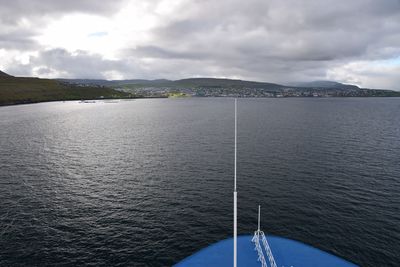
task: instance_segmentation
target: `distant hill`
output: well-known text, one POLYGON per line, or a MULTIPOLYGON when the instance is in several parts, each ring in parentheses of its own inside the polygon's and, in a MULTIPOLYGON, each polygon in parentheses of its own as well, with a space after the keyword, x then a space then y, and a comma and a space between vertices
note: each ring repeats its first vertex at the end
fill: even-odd
POLYGON ((49 101, 66 100, 96 99, 101 98, 119 98, 128 97, 127 93, 104 87, 92 86, 81 86, 65 83, 55 80, 34 78, 16 77, 6 75, 2 75, 0 78, 0 105, 6 105, 26 103, 32 103, 49 101))
POLYGON ((61 81, 75 84, 98 85, 108 86, 116 88, 117 87, 129 88, 148 87, 156 87, 182 88, 188 87, 193 88, 205 87, 224 88, 255 88, 276 91, 280 91, 285 88, 290 87, 301 89, 304 88, 336 89, 339 90, 356 90, 360 89, 358 86, 340 83, 332 81, 317 81, 296 83, 292 83, 287 86, 279 84, 264 82, 259 82, 242 80, 217 78, 186 78, 188 79, 172 80, 163 79, 151 80, 140 79, 120 80, 72 79, 58 79, 61 81))
POLYGON ((355 97, 400 96, 400 92, 388 90, 377 90, 362 88, 356 86, 330 81, 317 81, 287 85, 282 85, 273 83, 217 78, 192 78, 177 80, 168 80, 164 79, 150 80, 141 79, 119 80, 84 79, 59 79, 55 80, 47 79, 14 77, 0 71, 0 105, 4 105, 62 100, 80 100, 106 98, 153 97, 186 96, 211 97, 334 97, 355 97))
POLYGON ((172 80, 161 79, 153 80, 138 79, 122 80, 103 80, 69 79, 59 79, 61 81, 82 86, 98 85, 110 87, 133 95, 146 97, 161 96, 177 93, 194 96, 211 96, 218 97, 222 96, 241 97, 286 97, 331 96, 344 97, 359 96, 363 97, 372 96, 400 96, 400 92, 388 90, 384 90, 361 88, 355 85, 345 84, 333 81, 318 81, 295 83, 284 85, 272 83, 219 78, 186 78, 188 79, 172 80))
POLYGON ((10 75, 1 71, 0 72, 0 77, 10 77, 10 75))
POLYGON ((182 88, 189 87, 193 88, 204 87, 227 88, 261 88, 273 90, 280 90, 285 86, 281 85, 272 83, 248 81, 231 79, 215 78, 186 78, 188 79, 174 80, 168 80, 164 79, 150 80, 139 79, 127 80, 97 80, 75 79, 58 79, 60 81, 78 84, 89 84, 104 85, 114 87, 133 87, 131 88, 140 87, 161 87, 182 88))
POLYGON ((350 90, 356 90, 360 89, 359 87, 355 85, 345 84, 333 81, 314 81, 310 82, 306 82, 292 83, 291 85, 293 86, 307 88, 324 88, 350 90))
POLYGON ((275 89, 281 89, 284 87, 281 85, 272 83, 260 82, 248 81, 232 79, 210 78, 190 78, 188 79, 183 79, 175 81, 173 83, 180 86, 184 86, 205 87, 220 87, 243 88, 254 88, 275 89))
POLYGON ((118 80, 111 80, 91 79, 56 79, 59 81, 74 84, 99 85, 103 86, 136 85, 162 86, 166 85, 167 86, 169 85, 174 82, 169 80, 163 79, 150 80, 140 79, 118 80))

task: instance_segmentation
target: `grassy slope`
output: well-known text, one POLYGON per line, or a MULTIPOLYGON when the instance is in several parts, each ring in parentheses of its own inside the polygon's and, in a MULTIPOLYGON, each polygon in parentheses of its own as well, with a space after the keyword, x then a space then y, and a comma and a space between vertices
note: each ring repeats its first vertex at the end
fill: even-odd
POLYGON ((79 87, 77 86, 64 84, 54 80, 34 78, 11 77, 11 76, 6 77, 2 76, 0 78, 0 105, 5 105, 25 103, 31 103, 48 101, 65 100, 96 99, 102 96, 105 98, 118 98, 127 97, 126 93, 120 92, 109 88, 95 87, 79 87))
POLYGON ((0 72, 0 77, 8 77, 11 76, 1 71, 0 72))
POLYGON ((183 79, 174 81, 175 84, 185 86, 192 86, 194 85, 198 87, 211 87, 234 88, 244 88, 248 87, 253 88, 276 89, 280 89, 284 86, 281 85, 270 83, 239 80, 232 79, 214 78, 189 78, 187 79, 183 79))
POLYGON ((280 91, 284 86, 276 84, 261 82, 257 82, 238 80, 229 79, 209 78, 190 78, 188 79, 183 79, 174 81, 164 80, 158 80, 148 81, 144 80, 130 81, 112 81, 111 87, 117 88, 121 87, 127 89, 131 88, 132 89, 147 87, 154 87, 158 88, 163 87, 178 88, 176 89, 185 88, 199 88, 204 87, 227 88, 259 88, 275 90, 280 91))

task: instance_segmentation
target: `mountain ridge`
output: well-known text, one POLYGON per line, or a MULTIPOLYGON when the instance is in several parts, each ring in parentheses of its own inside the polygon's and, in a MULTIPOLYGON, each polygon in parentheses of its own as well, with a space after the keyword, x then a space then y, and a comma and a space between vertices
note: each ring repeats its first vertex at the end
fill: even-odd
POLYGON ((12 77, 12 76, 0 70, 0 77, 12 77))
POLYGON ((349 85, 331 81, 316 81, 298 86, 292 86, 273 83, 220 78, 189 78, 177 80, 158 79, 152 80, 140 79, 118 80, 86 79, 45 79, 30 77, 15 77, 0 71, 0 105, 7 105, 51 101, 120 98, 165 97, 181 97, 185 96, 210 97, 374 97, 379 96, 383 97, 400 96, 400 92, 389 90, 380 90, 361 88, 354 85, 349 85))
POLYGON ((129 97, 130 94, 101 86, 84 86, 84 87, 74 84, 64 83, 56 80, 35 78, 31 77, 16 77, 5 74, 6 75, 0 75, 0 105, 7 105, 31 103, 51 101, 74 100, 102 99, 105 98, 124 98, 129 97))
MULTIPOLYGON (((276 83, 260 81, 255 81, 238 79, 222 78, 198 77, 193 77, 191 78, 186 78, 174 80, 164 79, 124 79, 118 80, 96 79, 74 79, 62 78, 48 79, 71 84, 105 86, 114 87, 130 85, 143 86, 166 87, 176 87, 178 88, 187 86, 202 87, 246 87, 255 88, 274 89, 295 88, 299 89, 303 88, 336 89, 351 90, 368 89, 370 88, 361 88, 357 85, 340 83, 340 82, 328 80, 318 80, 306 82, 276 83)), ((0 70, 0 77, 14 77, 4 72, 0 70)), ((385 90, 387 89, 373 89, 371 90, 385 90)))
POLYGON ((164 79, 137 79, 115 80, 87 79, 56 79, 63 82, 83 84, 92 84, 112 86, 125 85, 141 85, 169 87, 183 87, 188 86, 203 87, 244 87, 267 88, 283 88, 288 86, 280 84, 268 82, 252 81, 237 79, 217 78, 199 77, 194 78, 187 78, 174 80, 164 79))
POLYGON ((314 80, 316 81, 304 82, 300 82, 290 83, 290 85, 297 87, 317 88, 336 88, 349 89, 356 90, 361 88, 356 85, 340 83, 335 81, 325 80, 314 80))

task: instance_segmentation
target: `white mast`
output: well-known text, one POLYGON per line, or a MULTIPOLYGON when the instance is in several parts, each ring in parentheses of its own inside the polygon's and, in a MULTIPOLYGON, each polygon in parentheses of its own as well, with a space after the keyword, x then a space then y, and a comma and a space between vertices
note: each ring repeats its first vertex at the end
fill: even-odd
POLYGON ((237 190, 236 186, 237 174, 237 100, 235 97, 235 128, 234 149, 234 230, 234 250, 233 267, 237 267, 237 190))
POLYGON ((260 204, 258 207, 258 230, 256 231, 260 232, 260 204))

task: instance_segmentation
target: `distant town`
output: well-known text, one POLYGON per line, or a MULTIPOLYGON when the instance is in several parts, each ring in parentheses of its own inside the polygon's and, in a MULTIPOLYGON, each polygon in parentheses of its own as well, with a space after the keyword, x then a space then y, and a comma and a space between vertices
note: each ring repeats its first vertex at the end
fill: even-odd
POLYGON ((122 91, 138 97, 264 97, 271 98, 294 97, 372 97, 395 96, 400 96, 399 92, 387 90, 360 89, 356 90, 343 90, 339 88, 290 88, 292 87, 283 88, 278 91, 271 91, 267 89, 259 88, 252 88, 248 87, 240 88, 202 87, 191 88, 147 87, 143 87, 132 89, 122 88, 116 88, 116 90, 122 91))
POLYGON ((359 88, 358 86, 330 81, 317 81, 304 83, 300 83, 290 86, 271 83, 227 79, 205 78, 190 78, 175 81, 167 80, 122 80, 118 81, 94 80, 61 80, 64 82, 74 84, 80 86, 94 86, 109 87, 121 92, 124 92, 133 97, 268 97, 272 98, 295 97, 381 97, 400 96, 400 92, 391 90, 359 88))

